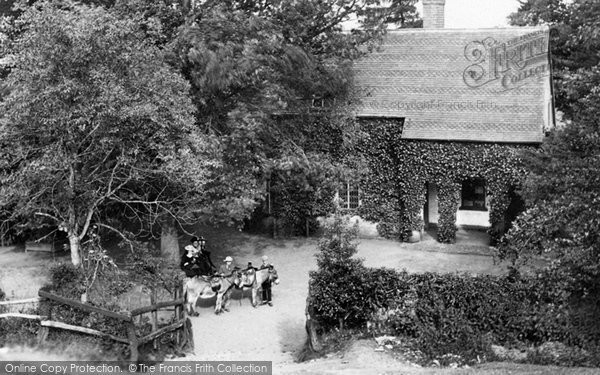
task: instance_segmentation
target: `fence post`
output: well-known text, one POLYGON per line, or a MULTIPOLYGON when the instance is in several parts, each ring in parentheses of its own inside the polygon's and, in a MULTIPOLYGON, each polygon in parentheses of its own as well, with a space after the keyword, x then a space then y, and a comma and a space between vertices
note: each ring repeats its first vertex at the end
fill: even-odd
MULTIPOLYGON (((52 311, 50 303, 47 299, 41 299, 39 303, 40 303, 40 309, 39 311, 40 315, 47 317, 47 321, 52 319, 51 314, 52 311)), ((46 340, 49 333, 49 327, 42 326, 40 320, 40 328, 38 332, 37 339, 37 344, 40 345, 46 340)))
MULTIPOLYGON (((153 310, 151 313, 151 318, 152 330, 153 332, 157 330, 158 330, 158 310, 153 310)), ((151 306, 156 304, 157 294, 156 288, 153 287, 151 290, 150 297, 150 302, 151 306)), ((153 339, 153 348, 157 350, 157 339, 153 339)))
POLYGON ((133 318, 129 323, 128 321, 127 331, 128 335, 128 339, 130 343, 130 361, 135 362, 139 361, 138 360, 139 355, 138 348, 138 341, 135 330, 135 324, 133 320, 133 318))
MULTIPOLYGON (((181 334, 185 328, 185 324, 184 322, 181 329, 176 330, 176 344, 181 347, 181 341, 182 339, 181 334)), ((175 322, 181 319, 181 315, 180 311, 181 311, 180 305, 176 305, 174 311, 175 322)), ((174 300, 177 300, 179 297, 179 288, 175 286, 173 296, 174 294, 174 300)))

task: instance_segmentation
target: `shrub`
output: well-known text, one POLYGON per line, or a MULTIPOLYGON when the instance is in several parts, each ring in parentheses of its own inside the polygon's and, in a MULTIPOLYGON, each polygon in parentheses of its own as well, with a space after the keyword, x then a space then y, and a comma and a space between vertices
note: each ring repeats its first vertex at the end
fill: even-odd
POLYGON ((0 320, 0 347, 15 344, 20 344, 33 345, 36 343, 38 327, 39 327, 39 322, 30 319, 10 318, 4 318, 0 320))
POLYGON ((576 310, 564 299, 560 289, 543 276, 516 279, 508 277, 425 273, 416 275, 397 274, 400 279, 392 281, 406 286, 394 314, 390 315, 388 323, 397 334, 412 337, 418 348, 431 359, 439 359, 447 353, 458 354, 467 361, 473 361, 479 356, 488 356, 491 343, 507 346, 537 346, 549 342, 559 342, 575 347, 595 348, 600 342, 598 330, 589 329, 585 332, 577 327, 576 310))
POLYGON ((310 300, 323 326, 330 329, 339 325, 347 328, 364 327, 364 323, 377 319, 385 325, 383 331, 405 337, 428 361, 471 363, 481 358, 492 358, 491 344, 522 348, 560 343, 569 348, 555 356, 542 351, 533 354, 532 360, 536 362, 572 365, 595 365, 599 364, 600 325, 597 320, 598 306, 589 302, 574 304, 558 282, 545 274, 529 277, 456 274, 441 274, 433 273, 413 274, 387 269, 367 269, 360 261, 350 262, 346 259, 344 268, 325 267, 311 274, 310 300))
MULTIPOLYGON (((37 330, 39 323, 33 320, 16 318, 0 318, 0 348, 9 344, 25 343, 26 344, 34 344, 36 338, 37 330)), ((6 293, 0 288, 0 301, 4 301, 6 298, 6 293)), ((2 313, 9 310, 4 306, 0 306, 0 313, 2 313)), ((20 311, 23 312, 27 312, 36 313, 30 311, 20 311)))
MULTIPOLYGON (((600 312, 600 304, 593 289, 586 294, 575 295, 570 288, 573 284, 561 277, 562 273, 547 270, 535 276, 522 276, 515 267, 508 276, 427 273, 413 274, 387 269, 370 269, 364 266, 362 260, 353 258, 356 252, 356 228, 350 228, 347 221, 336 213, 333 222, 327 225, 318 246, 320 251, 317 255, 318 270, 310 273, 308 309, 324 330, 364 327, 367 322, 377 320, 387 326, 385 330, 405 337, 430 360, 455 361, 459 356, 465 363, 492 356, 491 344, 522 348, 556 342, 571 348, 551 361, 567 364, 600 365, 600 323, 596 318, 600 312)), ((542 350, 535 360, 541 361, 548 357, 542 350)))
POLYGON ((70 263, 59 263, 54 265, 50 269, 50 283, 42 287, 42 289, 50 292, 55 293, 67 298, 80 299, 81 294, 85 292, 85 278, 81 268, 76 267, 70 263))
POLYGON ((350 227, 347 219, 336 213, 333 222, 326 224, 324 234, 318 245, 320 252, 317 256, 318 270, 310 273, 309 297, 309 309, 315 312, 315 318, 319 320, 322 327, 326 330, 336 327, 343 328, 350 328, 363 327, 377 309, 390 307, 407 292, 406 284, 402 283, 396 271, 389 269, 370 269, 365 267, 361 259, 353 258, 356 248, 357 226, 350 227))
MULTIPOLYGON (((53 266, 50 270, 50 283, 43 287, 46 291, 78 301, 83 293, 88 293, 88 304, 112 311, 119 312, 129 307, 119 305, 119 296, 125 292, 129 291, 134 284, 140 284, 146 287, 154 294, 165 289, 172 292, 182 284, 179 270, 169 269, 162 258, 156 256, 143 243, 131 241, 134 253, 127 258, 132 270, 121 270, 115 265, 98 243, 94 243, 86 249, 83 267, 78 268, 66 263, 53 266)), ((117 336, 123 337, 127 330, 126 322, 96 313, 92 313, 49 300, 44 300, 40 307, 43 315, 50 314, 52 319, 68 324, 86 327, 117 336)), ((82 342, 89 346, 95 342, 103 355, 111 358, 126 359, 129 355, 129 346, 109 339, 90 338, 69 332, 56 331, 49 340, 60 340, 72 343, 82 342)), ((151 325, 147 318, 142 323, 136 323, 136 331, 139 337, 150 333, 151 325)), ((159 342, 174 348, 175 334, 161 336, 159 342)), ((141 347, 140 352, 143 356, 148 347, 141 347)))
POLYGON ((343 218, 337 211, 331 223, 326 223, 324 234, 317 245, 320 251, 317 255, 318 270, 310 273, 309 289, 311 309, 315 311, 316 317, 320 320, 325 328, 339 325, 343 329, 346 323, 353 324, 357 313, 356 304, 366 297, 361 292, 361 279, 365 269, 360 259, 351 259, 356 252, 357 226, 349 227, 347 218, 343 218))

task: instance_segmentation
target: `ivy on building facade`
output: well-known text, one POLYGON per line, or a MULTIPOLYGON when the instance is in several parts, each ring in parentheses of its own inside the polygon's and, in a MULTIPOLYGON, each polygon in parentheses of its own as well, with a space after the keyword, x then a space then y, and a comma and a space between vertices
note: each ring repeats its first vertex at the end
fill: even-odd
POLYGON ((360 120, 367 136, 360 148, 367 159, 369 170, 361 179, 361 189, 363 196, 361 214, 365 219, 378 222, 378 229, 381 235, 387 238, 408 239, 412 231, 421 231, 424 227, 421 211, 427 199, 426 183, 436 184, 438 188, 438 241, 446 243, 454 243, 456 235, 456 216, 460 203, 462 181, 470 179, 485 179, 486 194, 489 198, 489 217, 491 226, 489 232, 493 244, 503 235, 505 226, 505 213, 510 203, 510 190, 519 186, 520 180, 527 174, 520 154, 523 150, 536 147, 531 145, 415 140, 402 139, 402 122, 397 119, 381 119, 371 118, 360 120))

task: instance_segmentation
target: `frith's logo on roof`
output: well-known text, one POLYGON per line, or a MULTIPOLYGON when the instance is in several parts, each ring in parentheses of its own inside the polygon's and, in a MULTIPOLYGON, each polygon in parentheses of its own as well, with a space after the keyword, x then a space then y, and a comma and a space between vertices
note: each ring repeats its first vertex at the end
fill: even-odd
POLYGON ((504 91, 522 86, 531 78, 549 75, 548 52, 548 34, 544 31, 537 31, 501 43, 490 37, 479 41, 473 41, 465 47, 464 54, 467 60, 472 63, 463 71, 463 80, 467 86, 475 88, 498 81, 504 91))

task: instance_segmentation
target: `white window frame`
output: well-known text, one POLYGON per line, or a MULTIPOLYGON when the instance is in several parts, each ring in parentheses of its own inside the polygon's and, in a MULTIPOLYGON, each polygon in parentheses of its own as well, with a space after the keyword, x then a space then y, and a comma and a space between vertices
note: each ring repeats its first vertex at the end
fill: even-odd
POLYGON ((342 197, 342 189, 340 188, 337 189, 336 196, 339 203, 341 209, 350 210, 356 209, 361 206, 361 192, 357 182, 351 184, 351 180, 346 180, 340 185, 343 185, 346 194, 342 197), (357 200, 356 207, 351 207, 352 202, 351 198, 353 190, 357 192, 357 200), (351 189, 354 188, 355 190, 351 189))

